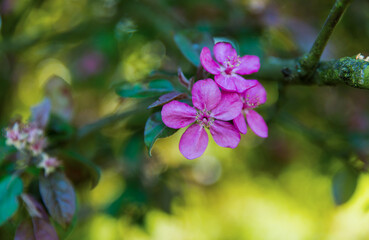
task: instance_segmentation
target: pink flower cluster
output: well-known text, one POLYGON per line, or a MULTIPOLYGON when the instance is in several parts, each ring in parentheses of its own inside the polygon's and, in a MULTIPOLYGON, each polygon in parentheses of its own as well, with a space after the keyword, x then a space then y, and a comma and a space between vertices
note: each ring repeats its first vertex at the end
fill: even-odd
POLYGON ((257 136, 265 138, 268 136, 268 129, 264 119, 253 109, 266 102, 266 92, 263 86, 256 80, 247 80, 240 76, 257 72, 260 67, 259 57, 248 55, 239 58, 236 51, 230 43, 220 42, 215 45, 213 50, 216 61, 212 58, 211 51, 206 47, 203 48, 200 57, 201 63, 205 70, 214 75, 214 80, 210 79, 199 80, 193 85, 192 92, 192 106, 185 103, 174 100, 164 105, 161 112, 163 121, 166 126, 176 129, 183 128, 189 126, 182 136, 179 145, 180 152, 188 159, 194 159, 200 157, 204 152, 208 144, 208 135, 205 129, 209 129, 210 133, 213 137, 214 141, 221 147, 234 148, 239 144, 241 138, 240 133, 245 134, 247 131, 247 123, 257 136))
POLYGON ((31 123, 29 124, 24 124, 16 122, 11 128, 6 128, 6 144, 15 146, 18 150, 29 151, 31 152, 33 156, 37 156, 41 154, 43 150, 46 145, 46 141, 45 139, 43 130, 37 127, 36 124, 31 123))
POLYGON ((46 176, 56 170, 55 169, 61 165, 62 163, 55 158, 50 156, 45 152, 45 148, 47 144, 44 129, 46 126, 48 121, 51 108, 50 102, 46 99, 46 100, 36 106, 32 108, 32 120, 30 123, 26 124, 19 122, 14 123, 11 127, 5 129, 5 136, 7 145, 16 147, 20 151, 27 153, 34 157, 38 158, 39 160, 37 167, 44 169, 46 176))

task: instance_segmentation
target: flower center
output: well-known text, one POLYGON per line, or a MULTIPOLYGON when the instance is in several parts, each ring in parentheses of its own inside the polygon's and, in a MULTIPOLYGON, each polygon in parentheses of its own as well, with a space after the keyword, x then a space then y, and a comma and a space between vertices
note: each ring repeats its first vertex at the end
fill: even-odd
POLYGON ((209 128, 213 123, 215 118, 211 117, 211 112, 206 110, 199 110, 197 111, 196 122, 198 124, 202 127, 204 127, 209 128))
POLYGON ((252 97, 248 94, 245 95, 247 96, 241 97, 241 101, 245 104, 244 105, 243 109, 249 109, 257 107, 260 103, 260 99, 259 96, 254 96, 252 97))
POLYGON ((226 62, 225 60, 224 65, 226 68, 225 72, 228 74, 230 74, 232 70, 240 65, 241 61, 240 62, 239 56, 228 56, 226 62))

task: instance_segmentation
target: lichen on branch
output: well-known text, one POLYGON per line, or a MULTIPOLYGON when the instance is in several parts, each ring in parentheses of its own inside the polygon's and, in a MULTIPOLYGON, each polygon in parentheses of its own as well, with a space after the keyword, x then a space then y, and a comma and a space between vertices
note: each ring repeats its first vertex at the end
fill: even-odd
POLYGON ((261 70, 253 76, 263 80, 276 81, 286 84, 309 85, 333 85, 344 84, 356 88, 369 89, 369 62, 351 57, 345 57, 340 59, 327 61, 321 61, 312 75, 308 78, 301 77, 299 73, 301 66, 299 63, 299 59, 289 60, 282 59, 271 57, 261 62, 261 70))

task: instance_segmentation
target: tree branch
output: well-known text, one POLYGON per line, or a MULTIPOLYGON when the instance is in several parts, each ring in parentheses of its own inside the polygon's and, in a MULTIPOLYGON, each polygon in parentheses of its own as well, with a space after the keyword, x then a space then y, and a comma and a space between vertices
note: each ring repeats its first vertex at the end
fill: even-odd
POLYGON ((327 18, 323 27, 309 52, 300 58, 294 59, 289 59, 285 60, 271 57, 262 62, 260 71, 253 76, 266 80, 277 81, 284 84, 325 85, 331 85, 344 84, 352 87, 364 89, 369 89, 369 62, 361 59, 356 59, 351 57, 347 57, 336 60, 326 61, 319 62, 325 47, 335 27, 341 18, 346 9, 353 0, 336 0, 327 18))
POLYGON ((345 57, 337 60, 325 61, 319 62, 317 67, 312 76, 308 79, 303 78, 298 73, 299 67, 299 59, 291 60, 285 60, 272 57, 261 62, 261 68, 259 72, 253 75, 255 78, 271 81, 277 81, 286 84, 321 85, 335 85, 342 84, 357 88, 365 89, 369 89, 369 62, 351 57, 345 57))
POLYGON ((300 74, 310 77, 311 75, 317 67, 319 63, 320 58, 329 39, 335 27, 341 18, 346 9, 353 0, 336 0, 336 1, 331 10, 327 18, 312 47, 310 51, 299 60, 302 70, 300 74))

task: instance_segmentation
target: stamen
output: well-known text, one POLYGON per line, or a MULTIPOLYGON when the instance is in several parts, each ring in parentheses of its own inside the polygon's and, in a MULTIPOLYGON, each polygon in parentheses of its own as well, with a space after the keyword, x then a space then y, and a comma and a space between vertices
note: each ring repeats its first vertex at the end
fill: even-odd
POLYGON ((209 128, 213 123, 215 118, 211 117, 211 112, 205 109, 203 110, 198 110, 197 112, 196 119, 196 123, 200 125, 201 127, 206 128, 204 127, 209 128))

